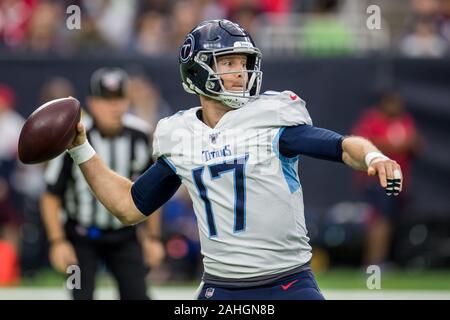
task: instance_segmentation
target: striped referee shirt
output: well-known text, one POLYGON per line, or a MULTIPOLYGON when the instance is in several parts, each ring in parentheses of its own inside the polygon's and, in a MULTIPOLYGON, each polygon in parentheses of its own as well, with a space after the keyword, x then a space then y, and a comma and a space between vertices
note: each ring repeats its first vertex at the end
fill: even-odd
MULTIPOLYGON (((124 226, 95 198, 84 178, 82 173, 78 166, 74 164, 70 156, 66 152, 49 162, 45 174, 45 178, 48 192, 59 197, 62 201, 63 215, 65 219, 70 219, 85 227, 95 226, 103 230, 110 229, 118 229, 124 226)), ((82 121, 85 125, 88 139, 93 147, 108 167, 120 175, 133 180, 151 165, 150 128, 146 122, 130 114, 126 114, 123 118, 123 130, 120 135, 113 137, 107 137, 101 134, 91 117, 84 115, 82 121)))

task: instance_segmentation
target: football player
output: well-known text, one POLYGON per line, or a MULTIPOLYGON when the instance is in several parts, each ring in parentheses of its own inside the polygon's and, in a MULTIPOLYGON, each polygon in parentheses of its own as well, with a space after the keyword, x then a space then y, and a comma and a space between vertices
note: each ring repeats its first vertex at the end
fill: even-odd
POLYGON ((227 20, 214 20, 201 23, 188 34, 180 49, 179 59, 182 84, 185 90, 199 96, 201 105, 178 113, 159 122, 154 135, 154 155, 156 163, 133 183, 111 171, 95 153, 86 138, 83 126, 79 125, 77 135, 69 152, 82 171, 99 200, 124 224, 137 224, 171 198, 182 183, 186 186, 192 199, 197 218, 203 257, 204 273, 197 299, 323 299, 310 267, 311 251, 305 223, 302 190, 298 175, 298 156, 303 155, 344 163, 354 169, 367 171, 370 176, 378 175, 379 182, 389 195, 397 195, 401 190, 401 170, 398 164, 385 156, 369 140, 353 136, 346 137, 326 129, 314 127, 303 100, 292 91, 260 93, 262 74, 260 69, 261 53, 248 33, 241 26, 227 20))

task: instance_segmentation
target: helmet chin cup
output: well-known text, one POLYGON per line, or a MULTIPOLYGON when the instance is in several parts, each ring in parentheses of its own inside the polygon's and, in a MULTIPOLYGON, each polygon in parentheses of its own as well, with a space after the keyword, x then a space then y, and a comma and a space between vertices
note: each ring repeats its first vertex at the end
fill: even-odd
POLYGON ((220 98, 221 102, 225 105, 231 108, 236 109, 243 107, 249 100, 251 98, 247 97, 227 96, 225 96, 221 95, 220 98))

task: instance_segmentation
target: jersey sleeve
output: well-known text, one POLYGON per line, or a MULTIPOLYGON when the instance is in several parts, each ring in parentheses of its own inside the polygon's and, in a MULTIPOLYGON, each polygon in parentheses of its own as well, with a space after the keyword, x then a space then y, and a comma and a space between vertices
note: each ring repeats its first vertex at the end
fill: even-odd
POLYGON ((286 157, 293 157, 299 155, 303 155, 326 160, 338 162, 343 162, 342 157, 342 142, 344 138, 343 136, 333 131, 308 125, 298 125, 300 126, 286 127, 281 134, 279 140, 279 148, 280 154, 286 157))
POLYGON ((165 160, 161 156, 157 161, 134 182, 131 189, 131 195, 135 205, 144 215, 148 216, 160 207, 172 197, 181 185, 181 181, 180 179, 165 160))
POLYGON ((280 100, 282 103, 280 110, 280 119, 283 123, 287 123, 287 126, 301 125, 302 124, 312 125, 312 120, 308 111, 306 107, 306 102, 302 99, 295 93, 291 91, 284 91, 280 93, 280 100))

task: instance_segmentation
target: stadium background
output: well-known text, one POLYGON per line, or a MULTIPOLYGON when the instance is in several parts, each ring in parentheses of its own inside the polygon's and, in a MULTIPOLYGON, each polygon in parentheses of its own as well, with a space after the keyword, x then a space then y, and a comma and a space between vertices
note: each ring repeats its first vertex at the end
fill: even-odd
MULTIPOLYGON (((25 118, 39 105, 48 99, 71 94, 83 102, 87 93, 87 82, 92 71, 101 66, 121 66, 129 72, 133 81, 130 91, 135 107, 134 111, 153 125, 161 117, 198 104, 197 98, 185 93, 180 84, 176 51, 186 33, 201 20, 226 17, 240 23, 248 29, 263 52, 263 90, 292 90, 305 100, 315 125, 348 134, 363 111, 377 103, 379 95, 383 90, 395 88, 402 96, 407 110, 414 118, 425 144, 414 163, 408 204, 395 224, 388 265, 382 272, 382 294, 366 289, 366 275, 362 260, 367 209, 353 181, 352 171, 342 165, 302 158, 300 176, 305 195, 306 221, 316 258, 313 262, 319 284, 331 298, 358 298, 363 291, 369 298, 426 297, 421 290, 439 290, 435 298, 450 298, 450 153, 448 142, 450 138, 450 0, 359 1, 355 0, 263 1, 241 0, 128 1, 114 0, 79 1, 3 0, 0 4, 0 82, 13 88, 16 96, 15 111, 25 118), (66 25, 67 7, 74 4, 81 8, 81 29, 69 30, 66 25), (378 5, 381 10, 381 29, 371 30, 366 26, 368 5, 378 5), (416 47, 427 46, 427 50, 411 50, 411 43, 416 47), (358 290, 342 293, 342 289, 358 290)), ((15 170, 10 187, 14 192, 14 201, 22 222, 17 253, 21 277, 11 282, 4 280, 0 298, 27 299, 40 291, 43 298, 64 298, 63 277, 52 272, 47 260, 47 245, 39 215, 38 200, 43 186, 41 165, 25 169, 19 165, 15 170), (51 288, 47 296, 40 290, 51 288)), ((160 298, 177 298, 176 290, 194 291, 201 273, 201 261, 192 209, 183 194, 179 194, 164 207, 164 234, 167 256, 164 266, 149 273, 149 283, 161 292, 160 298), (173 284, 182 287, 170 291, 173 284)), ((106 291, 101 297, 115 297, 109 290, 112 281, 105 275, 101 283, 106 291)))

